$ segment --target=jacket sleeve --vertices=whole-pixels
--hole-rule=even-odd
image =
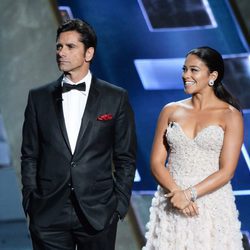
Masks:
[[[116,117],[115,130],[115,138],[113,154],[113,160],[115,171],[114,175],[115,177],[115,186],[116,194],[118,198],[118,204],[117,209],[122,219],[126,215],[129,205],[131,193],[132,188],[135,174],[136,154],[136,134],[135,127],[134,114],[128,99],[127,91],[126,93],[124,90],[121,100],[117,118]]]
[[[21,177],[23,188],[22,186],[23,202],[23,206],[25,214],[27,215],[27,211],[28,209],[30,196],[32,191],[36,189],[36,179],[37,165],[39,150],[39,144],[38,131],[36,119],[36,114],[34,104],[32,100],[32,96],[30,91],[28,98],[28,102],[25,111],[24,117],[24,121],[22,135],[21,158]]]

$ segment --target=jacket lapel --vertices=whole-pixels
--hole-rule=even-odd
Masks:
[[[95,119],[95,115],[97,114],[97,110],[99,101],[98,96],[99,98],[99,91],[97,87],[97,79],[93,76],[89,93],[88,98],[83,116],[82,118],[80,130],[79,132],[75,150],[75,155],[81,147],[81,142],[82,142],[84,138],[84,134],[86,131],[87,127],[92,125],[92,120]]]
[[[63,99],[62,98],[62,89],[61,85],[62,77],[60,77],[57,81],[54,89],[52,92],[54,104],[56,114],[61,132],[69,150],[71,151],[69,140],[67,134],[66,128],[63,111],[62,104]]]

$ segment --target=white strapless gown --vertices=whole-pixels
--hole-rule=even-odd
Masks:
[[[238,250],[243,249],[242,244],[242,235],[240,231],[240,224],[231,185],[232,184],[228,183],[218,190],[212,193],[197,199],[197,203],[199,211],[199,215],[195,217],[186,217],[176,210],[172,208],[164,194],[163,190],[159,185],[154,196],[150,210],[150,219],[147,225],[147,231],[146,235],[147,242],[143,250]],[[219,158],[224,136],[224,131],[219,125],[212,125],[205,128],[193,139],[187,137],[181,127],[178,123],[173,122],[168,127],[166,135],[167,140],[170,147],[170,153],[167,167],[177,184],[184,189],[189,187],[198,183],[219,169]]]

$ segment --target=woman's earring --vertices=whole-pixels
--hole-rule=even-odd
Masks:
[[[212,86],[214,85],[214,81],[213,80],[209,80],[209,84],[208,82],[209,86],[213,87]]]

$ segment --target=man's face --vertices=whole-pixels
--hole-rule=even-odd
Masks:
[[[80,34],[76,31],[67,31],[61,33],[58,38],[56,46],[57,63],[60,70],[66,73],[73,74],[81,73],[84,71],[88,70],[89,66],[89,62],[92,58],[94,49],[89,47],[86,51],[84,45],[80,40]]]

